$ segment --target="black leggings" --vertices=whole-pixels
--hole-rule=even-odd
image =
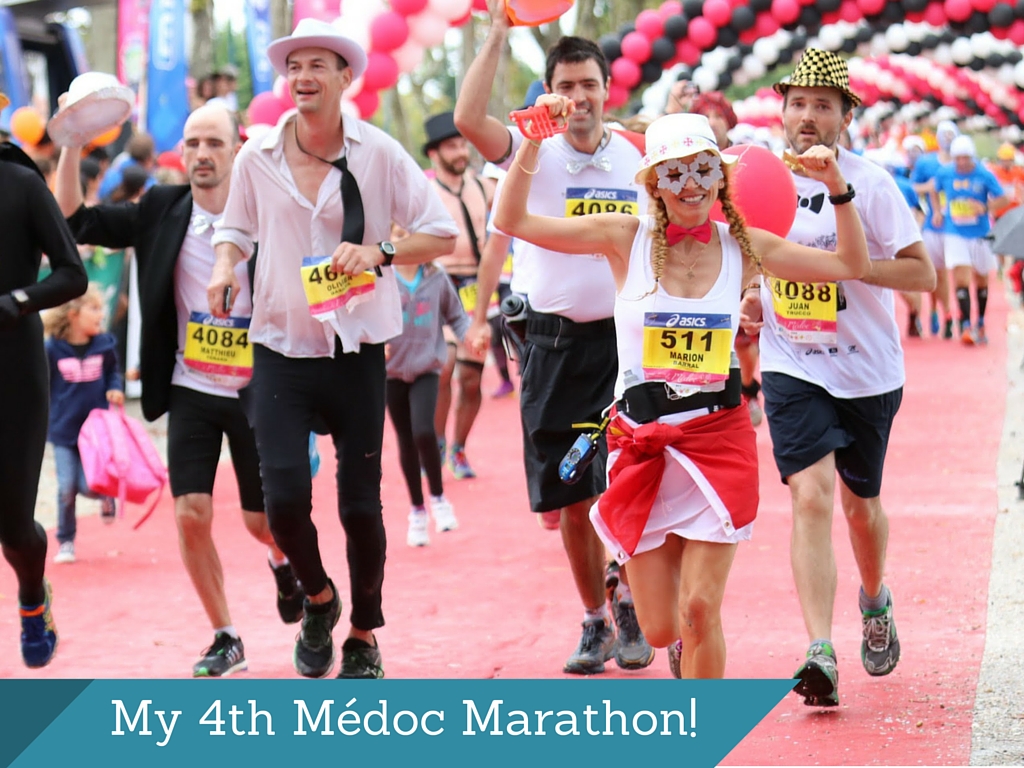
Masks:
[[[315,422],[326,427],[336,448],[339,515],[345,532],[352,607],[350,622],[355,628],[368,631],[384,625],[381,602],[386,545],[380,496],[382,442],[385,407],[385,369],[383,345],[362,344],[359,354],[344,354],[338,342],[334,358],[288,358],[257,344],[254,348],[254,375],[250,387],[254,425],[268,522],[275,541],[288,558],[307,595],[322,593],[328,583],[318,544],[317,530],[311,519],[311,478],[308,451],[309,434]]]
[[[427,476],[430,493],[434,496],[441,496],[443,492],[441,461],[436,434],[433,423],[439,388],[439,374],[433,373],[421,375],[410,384],[398,379],[387,379],[387,407],[397,437],[401,467],[405,478],[412,506],[423,506],[424,501],[420,474],[421,466]]]
[[[10,363],[0,378],[0,401],[3,411],[0,421],[0,548],[17,575],[19,604],[29,606],[41,604],[45,598],[43,582],[47,545],[45,530],[34,520],[35,506],[48,426],[49,392],[48,367],[38,314],[23,319],[15,329],[0,332],[0,358]]]

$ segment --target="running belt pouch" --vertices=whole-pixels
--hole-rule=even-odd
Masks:
[[[717,392],[699,392],[689,396],[680,398],[672,398],[668,393],[668,385],[664,382],[648,382],[631,387],[626,390],[618,406],[619,411],[639,424],[651,423],[662,416],[705,408],[710,408],[714,411],[740,406],[742,382],[739,369],[732,368],[725,389]]]
[[[148,502],[146,510],[132,528],[137,529],[154,511],[167,484],[167,472],[159,455],[143,425],[125,413],[123,407],[107,409],[93,409],[80,430],[78,445],[85,477],[90,490],[103,495],[117,498],[122,516],[126,502],[140,504]]]

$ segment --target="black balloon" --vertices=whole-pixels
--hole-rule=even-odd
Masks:
[[[808,32],[820,26],[821,22],[821,14],[814,6],[802,6],[798,21]]]
[[[723,90],[727,88],[732,84],[733,79],[731,73],[726,72],[719,75],[719,80],[717,85],[716,90]]]
[[[1002,66],[1006,61],[1005,57],[1001,54],[997,53],[993,53],[985,58],[985,66],[991,68],[996,69]]]
[[[857,43],[867,43],[871,41],[874,35],[874,31],[868,26],[862,26],[857,29],[855,37]]]
[[[989,27],[989,23],[988,14],[980,11],[973,11],[966,24],[967,30],[973,34],[977,34],[983,32],[988,31]]]
[[[921,54],[923,49],[921,43],[911,41],[906,50],[906,54],[913,56],[917,56]]]
[[[929,3],[928,0],[901,0],[901,4],[905,12],[910,13],[917,13],[925,11]]]
[[[718,29],[718,33],[717,40],[713,47],[717,46],[722,47],[732,47],[738,44],[739,38],[735,31],[733,31],[729,26]]]
[[[671,16],[665,20],[663,28],[663,33],[665,37],[673,41],[677,41],[685,37],[688,30],[688,20],[686,16],[681,14]]]
[[[816,0],[815,5],[822,14],[831,12],[838,11],[841,5],[842,0]]]
[[[741,56],[737,55],[732,55],[726,63],[725,72],[732,72],[738,69],[742,66],[743,60]]]
[[[989,23],[996,28],[1005,28],[1010,26],[1014,19],[1014,9],[1010,6],[1004,3],[997,3],[988,14]]]
[[[661,76],[663,69],[661,63],[653,60],[650,60],[641,66],[641,78],[642,82],[650,84],[656,82]]]
[[[808,40],[808,35],[803,31],[798,30],[793,33],[789,44],[793,51],[802,50],[806,47]]]
[[[692,19],[702,14],[703,4],[703,0],[683,0],[683,8],[684,12],[688,18]]]
[[[933,50],[940,44],[940,38],[936,35],[930,33],[925,35],[921,42],[922,46],[925,50]]]
[[[976,114],[982,111],[979,106],[977,102],[970,98],[964,99],[964,104],[970,112]]]
[[[1017,0],[1016,4],[1014,8],[1016,17],[1019,18],[1024,19],[1024,0]]]
[[[1024,59],[1024,55],[1019,50],[1015,49],[1011,49],[1005,56],[1007,63],[1016,64]]]
[[[617,33],[620,39],[624,37],[628,34],[632,32],[636,31],[635,22],[626,22],[619,27]]]
[[[793,60],[794,54],[793,48],[786,46],[779,50],[777,61],[778,64],[788,64]]]
[[[906,13],[900,2],[890,2],[886,4],[880,17],[882,21],[889,25],[900,23],[905,19]]]
[[[672,40],[662,37],[655,40],[652,45],[652,50],[650,59],[660,64],[670,61],[676,54],[676,47]]]
[[[749,0],[749,6],[755,13],[768,12],[771,8],[771,0]]]
[[[958,36],[951,29],[946,29],[941,32],[940,37],[940,42],[950,44],[956,40]]]
[[[607,34],[598,39],[598,44],[604,54],[606,59],[610,62],[621,57],[621,41],[617,34]]]
[[[752,28],[756,22],[755,12],[749,6],[738,6],[733,9],[730,26],[733,30],[739,33]]]
[[[841,49],[844,53],[850,54],[854,53],[857,49],[857,42],[855,38],[849,38],[845,40],[844,39]]]

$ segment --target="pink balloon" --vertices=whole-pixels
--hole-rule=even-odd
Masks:
[[[940,27],[946,24],[948,20],[942,3],[936,2],[931,4],[925,9],[924,16],[924,21],[928,24],[933,26]]]
[[[699,62],[702,52],[696,45],[687,38],[683,38],[676,43],[676,56],[681,62],[693,67]]]
[[[975,10],[987,13],[993,9],[996,4],[996,0],[973,0],[972,4]]]
[[[405,73],[411,72],[422,63],[424,55],[424,48],[413,40],[409,40],[400,48],[392,52],[392,55],[398,65],[400,72]]]
[[[644,36],[652,42],[663,35],[664,21],[661,15],[655,10],[648,9],[640,12],[636,19],[635,25],[636,31]]]
[[[881,13],[885,6],[886,0],[857,0],[858,6],[865,16],[874,15]]]
[[[455,28],[461,27],[462,26],[469,22],[472,17],[472,9],[470,9],[461,17],[450,22],[450,25]]]
[[[659,6],[658,11],[659,14],[663,20],[675,15],[679,15],[683,13],[682,4],[676,0],[667,0]]]
[[[383,52],[391,52],[404,44],[409,37],[409,26],[405,17],[393,11],[380,14],[370,22],[369,31],[371,49]]]
[[[613,81],[609,88],[608,96],[605,102],[605,109],[607,110],[619,108],[627,103],[629,99],[630,90],[623,86],[617,84]]]
[[[944,7],[947,18],[951,21],[956,21],[960,22],[965,21],[970,17],[972,10],[971,0],[945,0]]]
[[[707,50],[714,44],[717,38],[717,31],[714,25],[707,18],[701,17],[696,17],[689,22],[688,29],[688,36],[691,42],[701,50]],[[775,3],[781,0],[774,0]],[[787,0],[794,2],[796,0]]]
[[[784,25],[793,23],[799,18],[800,12],[800,6],[797,0],[772,0],[771,10],[771,14],[780,25]]]
[[[473,11],[482,12],[487,12],[488,10],[487,0],[473,0],[472,9]]]
[[[399,76],[399,69],[398,65],[390,54],[377,51],[371,51],[368,56],[367,67],[364,74],[364,91],[368,90],[372,91],[385,90],[394,86]]]
[[[610,71],[612,79],[612,85],[618,85],[625,89],[630,90],[635,87],[640,83],[642,75],[640,66],[634,61],[624,56],[613,61],[610,67]]]
[[[729,24],[731,17],[731,7],[728,0],[706,0],[703,6],[702,16],[719,28],[723,27]]]
[[[780,28],[779,23],[773,15],[769,12],[757,14],[754,28],[757,32],[757,37],[767,37],[775,34]]]
[[[359,111],[361,118],[365,120],[372,116],[378,110],[380,103],[380,99],[377,92],[365,88],[359,95],[355,97],[352,101]]]
[[[723,150],[723,155],[732,155],[740,158],[731,168],[729,181],[730,197],[742,214],[748,226],[767,230],[785,238],[795,218],[797,206],[797,196],[793,176],[783,162],[768,149],[751,145],[738,145]],[[716,202],[711,214],[712,219],[721,222],[725,221],[720,204]],[[772,190],[773,194],[765,194],[766,189]]]
[[[990,30],[993,36],[997,39],[1001,40],[1005,40],[1009,39],[1008,28],[995,28],[995,27]]]
[[[739,39],[742,44],[751,45],[762,35],[759,35],[755,26],[745,30],[739,34]]]
[[[623,37],[621,44],[622,56],[639,64],[643,64],[650,58],[652,45],[650,40],[639,32],[634,31],[629,33]]]
[[[409,28],[410,38],[425,48],[435,47],[443,43],[448,26],[447,21],[428,11],[407,18]]]
[[[279,119],[287,110],[286,105],[271,92],[264,92],[255,96],[250,103],[247,110],[247,115],[249,123],[275,125]]]
[[[449,22],[453,21],[462,17],[466,14],[470,12],[472,0],[428,0],[428,9],[432,10],[435,14]]]
[[[840,20],[840,15],[838,10],[836,11],[832,11],[822,14],[822,20],[821,22],[822,26],[833,25]]]
[[[391,0],[391,7],[393,11],[403,16],[408,16],[417,14],[423,11],[427,5],[427,0]],[[485,1],[485,7],[486,9],[486,0]]]
[[[281,103],[285,105],[286,111],[295,107],[294,101],[291,95],[289,86],[286,78],[278,76],[274,83],[272,91]]]
[[[843,0],[839,10],[840,19],[850,23],[856,23],[863,17],[857,4],[856,0]]]

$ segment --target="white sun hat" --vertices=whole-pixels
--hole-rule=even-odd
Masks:
[[[651,123],[645,134],[645,143],[646,153],[641,160],[635,179],[636,183],[643,184],[651,168],[664,161],[691,156],[703,152],[710,152],[720,157],[723,163],[730,164],[738,160],[737,156],[723,156],[709,122],[705,116],[691,113],[677,113],[663,116]]]
[[[98,72],[87,72],[78,76],[70,83],[66,100],[63,107],[50,119],[46,129],[54,142],[62,146],[75,147],[85,146],[92,140],[123,123],[130,115],[135,102],[135,93],[129,88],[121,84],[114,75]]]
[[[270,43],[267,48],[267,55],[274,69],[282,76],[287,76],[287,58],[295,51],[307,48],[321,48],[329,50],[343,57],[352,70],[354,80],[364,73],[367,65],[367,54],[357,42],[341,34],[335,26],[329,23],[311,18],[305,18],[300,21],[290,36],[280,38]]]

